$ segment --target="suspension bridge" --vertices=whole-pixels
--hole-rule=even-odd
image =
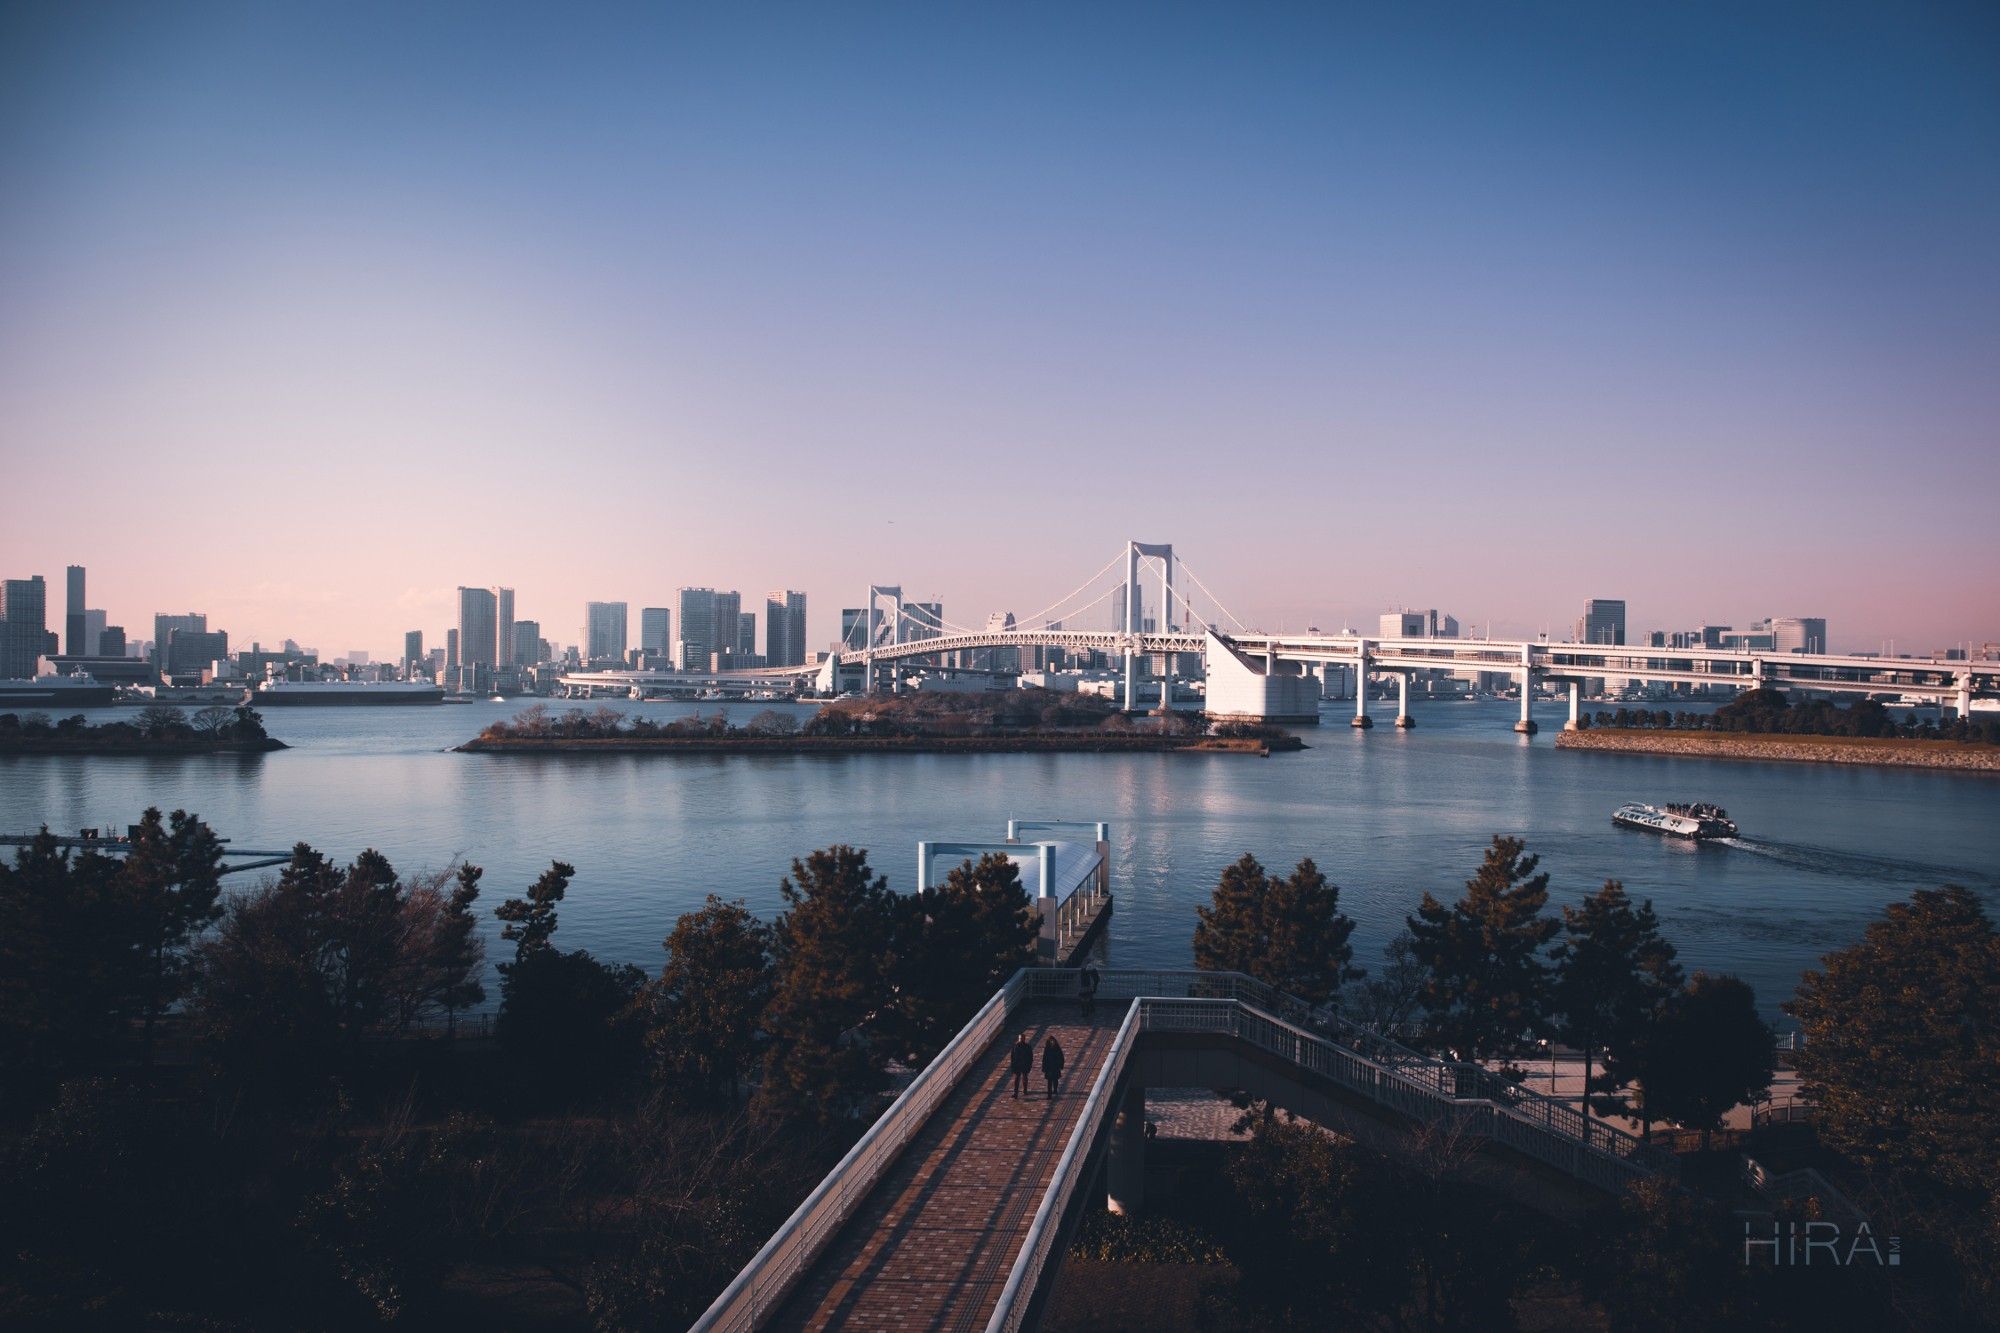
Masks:
[[[985,628],[952,623],[932,604],[906,599],[901,585],[871,585],[844,642],[816,662],[796,666],[697,673],[620,671],[568,673],[560,679],[564,693],[632,695],[693,691],[850,693],[900,689],[912,676],[930,671],[1009,675],[1035,652],[1062,662],[1116,664],[1124,708],[1139,710],[1143,683],[1168,704],[1180,675],[1200,678],[1212,716],[1316,724],[1330,669],[1355,682],[1353,726],[1370,727],[1368,681],[1394,680],[1397,726],[1410,726],[1409,685],[1418,672],[1505,678],[1519,694],[1519,732],[1538,729],[1531,710],[1540,687],[1568,687],[1568,725],[1578,725],[1584,682],[1598,680],[1738,689],[1781,688],[1930,702],[1968,714],[1973,700],[2000,698],[2000,662],[1771,652],[1435,637],[1384,637],[1351,632],[1270,633],[1243,624],[1168,545],[1133,541],[1064,597],[1027,616],[997,615]],[[1155,615],[1147,615],[1147,591],[1156,587]]]

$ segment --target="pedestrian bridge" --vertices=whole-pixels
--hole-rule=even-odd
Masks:
[[[1143,1093],[1146,1086],[1243,1087],[1323,1124],[1367,1138],[1442,1129],[1471,1142],[1493,1167],[1518,1173],[1532,1188],[1601,1201],[1637,1178],[1673,1169],[1672,1157],[1560,1101],[1534,1094],[1478,1066],[1430,1057],[1236,973],[1105,970],[1094,1016],[1079,1015],[1076,969],[1040,968],[1018,972],[914,1080],[696,1322],[696,1330],[809,1329],[1018,1329],[1031,1324],[1056,1273],[1068,1227],[1098,1200],[1100,1172],[1130,1205],[1142,1187]],[[1055,1099],[1043,1097],[1039,1065],[1027,1099],[1013,1097],[1006,1059],[1016,1032],[1027,1032],[1037,1048],[1053,1034],[1069,1055],[1064,1084]]]

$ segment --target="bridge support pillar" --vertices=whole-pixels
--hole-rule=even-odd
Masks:
[[[1399,672],[1397,676],[1398,688],[1398,713],[1394,723],[1396,727],[1406,729],[1414,726],[1414,720],[1409,711],[1409,684],[1410,676],[1408,672]]]
[[[1580,681],[1573,679],[1568,682],[1569,717],[1563,730],[1574,731],[1581,729],[1580,716]]]
[[[1362,652],[1358,655],[1354,669],[1354,695],[1356,707],[1355,716],[1351,721],[1351,726],[1358,728],[1370,728],[1373,724],[1366,711],[1366,687],[1369,662],[1364,646]]]
[[[1973,682],[1970,671],[1959,673],[1956,681],[1957,691],[1955,704],[1958,720],[1963,721],[1970,720],[1972,689]]]
[[[1144,1203],[1145,1147],[1145,1096],[1143,1087],[1135,1084],[1127,1089],[1120,1101],[1109,1139],[1106,1166],[1107,1207],[1112,1212],[1127,1216],[1141,1211]]]
[[[1534,672],[1529,669],[1523,669],[1520,675],[1520,717],[1513,729],[1522,734],[1535,734],[1538,730],[1538,725],[1532,720],[1531,709],[1534,686]]]

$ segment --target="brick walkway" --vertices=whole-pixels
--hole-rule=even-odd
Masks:
[[[1074,1002],[1025,1004],[905,1149],[776,1315],[771,1327],[783,1329],[979,1330],[991,1313],[1129,1002],[1100,1001],[1093,1023],[1080,1020]],[[1038,1054],[1028,1098],[1012,1097],[1008,1057],[1016,1032],[1027,1030]],[[1060,1093],[1053,1102],[1044,1097],[1039,1050],[1052,1033],[1069,1057]]]

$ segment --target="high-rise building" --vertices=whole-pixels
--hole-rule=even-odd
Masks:
[[[153,656],[154,665],[163,672],[169,669],[167,657],[170,641],[175,633],[207,633],[206,615],[202,613],[189,613],[182,615],[175,615],[156,613],[154,617]]]
[[[540,624],[534,620],[516,620],[513,627],[512,661],[518,666],[534,666],[545,660]]]
[[[587,602],[586,607],[586,621],[584,629],[585,657],[590,661],[619,660],[622,664],[628,643],[627,624],[627,602]]]
[[[1378,632],[1382,638],[1455,638],[1459,636],[1459,626],[1456,619],[1433,608],[1419,611],[1404,610],[1382,614],[1379,619]]]
[[[459,586],[458,666],[492,668],[496,663],[498,639],[498,600],[494,591],[488,588]]]
[[[641,651],[646,657],[670,663],[673,655],[672,612],[668,607],[648,607],[641,610]]]
[[[37,675],[40,657],[55,652],[46,627],[46,585],[43,577],[38,575],[27,579],[10,579],[0,582],[0,678],[28,679]]]
[[[739,612],[737,619],[738,630],[735,638],[734,647],[740,659],[755,658],[756,616],[753,612]]]
[[[85,618],[86,608],[86,596],[85,592],[86,572],[82,565],[69,565],[66,571],[67,595],[64,642],[64,651],[71,656],[91,654],[92,649],[86,642]]]
[[[679,645],[676,658],[688,670],[708,670],[716,650],[736,651],[740,645],[741,598],[738,592],[721,592],[705,587],[680,589],[678,593]]]
[[[944,632],[941,602],[904,602],[905,621],[904,636],[906,641],[938,637]]]
[[[857,652],[867,648],[880,639],[885,616],[883,609],[877,606],[869,620],[868,631],[862,629],[862,620],[870,615],[867,608],[843,608],[840,617],[840,648],[846,652]]]
[[[447,629],[447,641],[444,664],[447,669],[454,670],[459,666],[459,651],[460,631],[455,628]]]
[[[159,649],[162,673],[171,676],[197,676],[214,663],[229,658],[227,632],[176,628],[169,631],[163,651]]]
[[[500,667],[511,667],[517,662],[514,653],[515,641],[514,626],[515,622],[514,589],[497,586],[494,590],[496,605],[495,644],[494,662]]]
[[[107,624],[107,613],[101,609],[86,609],[83,614],[82,653],[86,655],[103,655],[104,651],[101,646]]]
[[[96,653],[103,656],[124,657],[127,653],[127,643],[125,629],[121,626],[111,626],[107,625],[98,633]]]
[[[402,661],[406,673],[418,667],[425,655],[423,644],[423,632],[419,630],[406,631]]]
[[[766,630],[765,659],[768,666],[802,665],[806,659],[806,598],[804,593],[787,590],[773,590],[766,597]]]
[[[1574,640],[1582,644],[1619,646],[1626,643],[1626,602],[1621,599],[1591,599],[1586,601],[1583,615],[1576,623]]]
[[[1753,626],[1753,630],[1760,630],[1771,634],[1773,652],[1784,653],[1823,654],[1827,652],[1826,620],[1821,617],[1771,617]]]

